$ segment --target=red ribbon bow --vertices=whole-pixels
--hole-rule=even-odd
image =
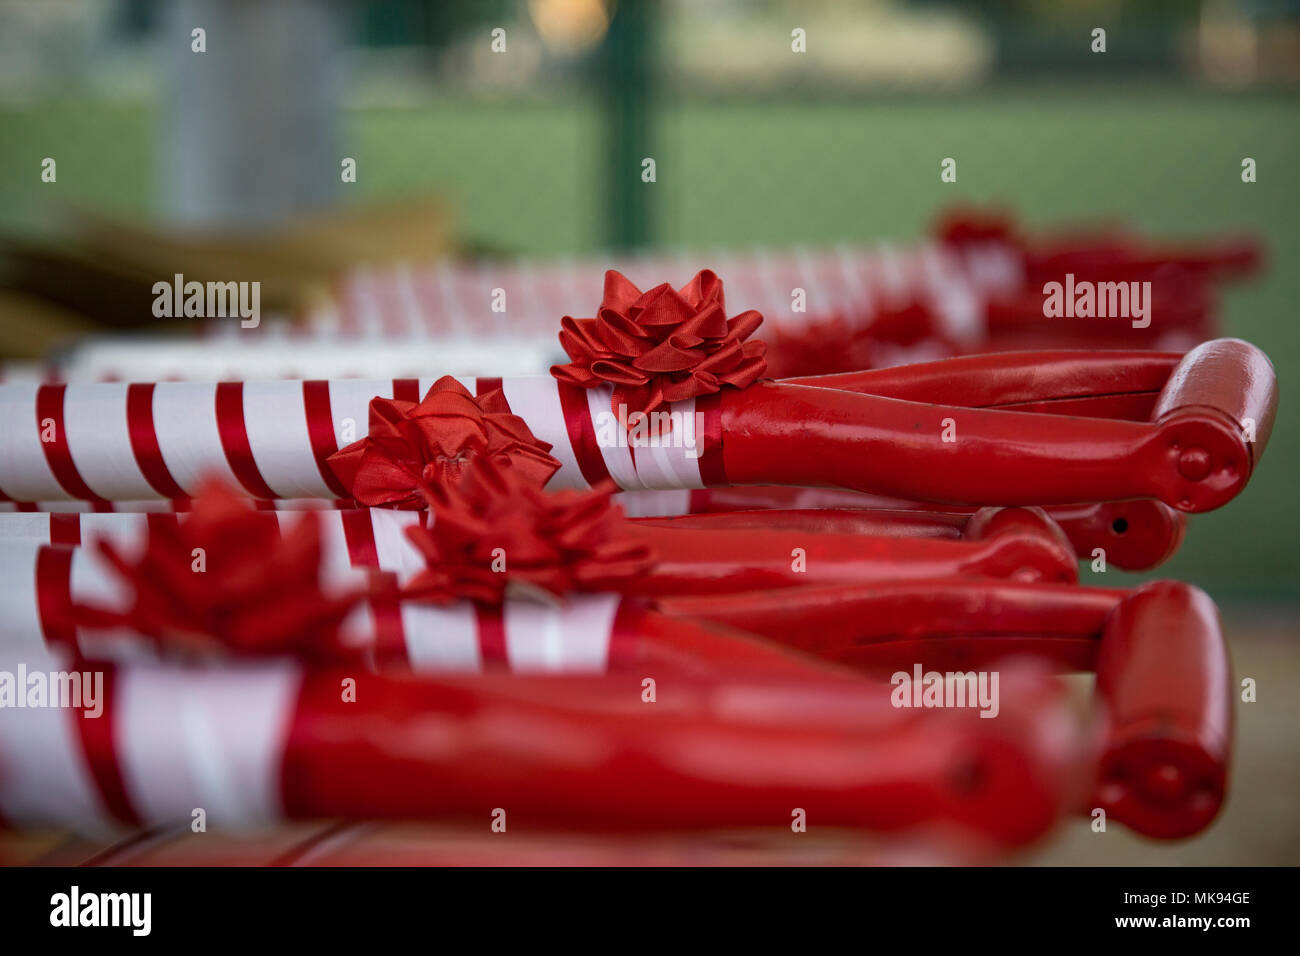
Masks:
[[[559,340],[572,362],[552,367],[551,372],[559,381],[585,388],[613,384],[612,409],[617,416],[621,405],[630,413],[663,411],[668,403],[718,391],[725,386],[744,388],[758,379],[766,370],[764,342],[746,340],[762,322],[761,314],[751,309],[728,320],[725,315],[722,283],[714,273],[704,269],[679,291],[664,283],[643,293],[618,271],[607,271],[603,299],[595,319],[563,318]]]
[[[478,457],[457,483],[423,482],[423,490],[429,504],[432,527],[409,527],[407,535],[429,565],[405,587],[403,596],[439,604],[464,599],[499,605],[510,592],[542,592],[551,597],[572,592],[616,589],[619,582],[649,569],[652,557],[645,546],[622,539],[623,511],[611,503],[612,484],[584,492],[568,490],[549,494],[511,468],[503,468],[492,458]]]
[[[216,650],[261,654],[289,653],[314,660],[336,660],[351,653],[340,640],[340,624],[368,589],[324,590],[320,578],[322,547],[318,516],[309,513],[282,534],[274,517],[254,510],[246,498],[218,481],[203,485],[186,520],[150,520],[143,552],[128,559],[109,539],[98,539],[95,544],[125,585],[134,591],[133,602],[126,612],[81,604],[72,609],[78,624],[93,627],[127,627],[171,650],[208,652]]]
[[[421,482],[447,483],[457,481],[467,461],[480,453],[518,470],[526,481],[541,488],[560,467],[560,462],[548,454],[553,445],[536,438],[521,418],[512,414],[500,388],[475,397],[453,377],[445,376],[434,383],[420,403],[375,397],[369,405],[369,434],[328,457],[329,464],[355,500],[365,505],[410,508],[422,508]]]

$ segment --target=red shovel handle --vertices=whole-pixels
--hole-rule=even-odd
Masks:
[[[1042,512],[1019,509],[988,510],[967,523],[974,529],[960,540],[923,536],[868,535],[828,531],[810,532],[765,526],[745,527],[733,524],[725,514],[710,527],[666,527],[644,523],[629,523],[621,534],[630,541],[647,549],[654,559],[653,571],[623,583],[622,592],[654,597],[675,594],[719,594],[792,587],[970,576],[1073,583],[1078,577],[1077,559],[1063,533]]]
[[[1202,591],[1180,582],[1160,581],[1142,587],[1123,600],[1110,617],[1102,638],[1097,664],[1097,696],[1106,719],[1096,800],[1113,818],[1146,835],[1163,838],[1183,837],[1197,832],[1212,822],[1224,800],[1233,729],[1231,668],[1215,605]]]
[[[1277,401],[1277,383],[1274,369],[1266,354],[1251,344],[1238,339],[1217,339],[1205,343],[1188,352],[1172,371],[1152,413],[1152,420],[1163,423],[1175,418],[1210,412],[1225,416],[1241,431],[1254,439],[1246,441],[1252,464],[1258,462],[1266,447],[1276,413]]]
[[[1034,402],[1050,402],[1160,391],[1181,358],[1177,353],[1130,351],[1051,350],[981,354],[872,370],[785,379],[790,384],[832,388],[918,402],[965,407],[1008,407]]]
[[[1268,441],[1276,412],[1278,383],[1268,356],[1248,343],[1233,338],[1209,341],[1188,352],[1171,374],[1151,414],[1158,429],[1156,440],[1145,450],[1154,476],[1158,476],[1162,499],[1183,510],[1204,511],[1222,506],[1244,488]]]
[[[929,404],[806,385],[762,383],[720,395],[721,469],[722,483],[837,487],[891,497],[960,505],[1044,505],[1154,497],[1181,511],[1201,512],[1222,506],[1244,487],[1268,437],[1276,405],[1276,380],[1266,357],[1251,345],[1234,340],[1215,340],[1187,353],[1164,386],[1150,423]]]
[[[673,527],[765,527],[860,534],[957,539],[970,519],[969,509],[894,500],[841,490],[751,486],[745,487],[699,489],[690,493],[688,514],[640,517],[635,522]],[[1051,506],[1045,509],[1049,517],[1064,531],[1077,555],[1091,561],[1097,548],[1103,548],[1107,563],[1124,570],[1145,570],[1159,565],[1176,551],[1184,537],[1184,515],[1151,498],[1122,501]]]

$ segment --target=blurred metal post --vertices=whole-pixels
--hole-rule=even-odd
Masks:
[[[632,248],[646,244],[651,234],[650,212],[652,192],[657,186],[642,182],[642,160],[653,155],[651,147],[651,107],[653,76],[653,36],[657,11],[654,0],[618,0],[602,50],[600,85],[604,94],[604,131],[606,138],[606,202],[607,240],[612,248]]]
[[[248,229],[271,225],[297,212],[326,204],[336,196],[341,177],[336,135],[339,52],[345,6],[335,0],[176,0],[167,4],[162,34],[167,81],[163,144],[163,176],[166,212],[177,224]],[[199,27],[206,31],[206,52],[192,52],[192,31]]]

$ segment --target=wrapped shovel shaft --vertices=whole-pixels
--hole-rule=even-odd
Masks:
[[[612,404],[609,387],[581,389],[547,378],[470,381],[476,389],[500,387],[509,406],[561,464],[550,487],[584,487],[612,479],[621,489],[686,488],[731,484],[821,485],[902,498],[964,505],[1051,504],[1153,497],[1183,511],[1204,511],[1223,505],[1243,488],[1268,438],[1276,403],[1275,379],[1266,357],[1244,342],[1217,339],[1186,354],[1170,376],[1147,423],[919,403],[805,385],[766,383],[674,403],[658,440],[637,446]],[[0,385],[0,418],[15,424],[0,433],[0,490],[12,500],[177,498],[193,492],[203,474],[219,474],[256,497],[346,497],[328,463],[349,423],[355,433],[375,396],[425,394],[425,380],[140,385]]]
[[[1008,509],[989,520],[989,531],[960,538],[935,535],[862,535],[858,529],[835,530],[719,522],[717,527],[664,527],[638,522],[626,523],[621,533],[626,540],[650,550],[653,564],[646,572],[619,582],[620,594],[653,596],[678,593],[727,593],[766,588],[961,575],[1072,582],[1077,577],[1074,554],[1050,521],[1023,509]],[[420,521],[419,513],[374,509],[311,513],[323,531],[323,566],[344,582],[354,568],[388,571],[405,578],[424,567],[424,559],[404,533]],[[153,524],[183,524],[187,517],[168,514],[133,515],[116,514],[0,514],[0,548],[11,542],[63,546],[93,545],[97,538],[106,538],[128,549],[138,548]],[[270,511],[253,517],[279,531],[298,522],[304,516]]]
[[[624,508],[644,513],[636,522],[677,529],[765,528],[815,532],[956,540],[978,538],[989,527],[984,517],[999,510],[935,511],[924,505],[824,489],[798,489],[775,486],[700,490],[667,500],[662,492],[630,493],[624,497]],[[1125,570],[1144,570],[1157,566],[1173,554],[1184,539],[1185,523],[1181,514],[1154,500],[1142,499],[1133,501],[1060,506],[1043,509],[1050,520],[1067,538],[1075,554],[1084,560],[1095,558],[1100,547],[1108,563]]]
[[[382,596],[363,601],[343,623],[341,648],[322,644],[312,658],[318,662],[352,661],[362,667],[430,672],[600,673],[656,666],[673,672],[822,673],[837,669],[775,643],[702,622],[671,621],[647,607],[644,601],[615,594],[590,594],[554,603],[514,598],[497,607],[463,601],[437,606]],[[126,659],[176,656],[154,641],[126,626],[106,627],[89,625],[76,609],[87,604],[127,612],[131,597],[99,556],[86,549],[21,543],[0,544],[0,564],[12,586],[0,593],[0,653],[68,652],[93,658]],[[359,583],[367,572],[361,569],[334,570],[328,578],[333,588]],[[205,653],[223,657],[230,649],[209,646]]]
[[[513,834],[538,826],[623,830],[738,827],[788,828],[799,810],[818,826],[859,827],[888,833],[940,826],[1003,844],[1020,844],[1045,832],[1071,802],[1082,740],[1057,689],[1039,675],[1007,671],[1003,718],[982,721],[974,710],[896,710],[887,683],[865,689],[859,681],[661,679],[654,703],[645,702],[641,678],[394,678],[349,671],[301,672],[285,664],[205,672],[135,665],[104,668],[104,707],[99,717],[55,709],[15,710],[0,722],[0,812],[9,822],[53,821],[75,826],[164,823],[204,808],[211,824],[230,826],[309,818],[478,820],[486,830],[497,815]]]

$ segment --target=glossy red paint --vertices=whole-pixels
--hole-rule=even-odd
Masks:
[[[965,537],[876,535],[785,528],[754,522],[742,527],[724,516],[711,527],[664,526],[638,522],[629,523],[626,536],[651,550],[654,568],[640,579],[630,579],[621,586],[624,593],[644,595],[730,593],[779,588],[955,576],[973,576],[1070,583],[1077,580],[1077,561],[1068,541],[1048,519],[1021,509],[1005,509],[984,532]]]
[[[1095,795],[1089,807],[1101,806],[1116,819],[1146,835],[1165,838],[1187,836],[1208,826],[1223,803],[1232,744],[1233,708],[1230,662],[1214,605],[1203,592],[1177,581],[1154,582],[1131,591],[999,582],[938,580],[853,588],[827,588],[729,597],[663,599],[657,605],[661,611],[741,629],[876,676],[909,669],[918,662],[926,669],[966,671],[991,667],[1018,656],[1031,656],[1062,670],[1096,670],[1096,704],[1103,729]]]
[[[1098,802],[1113,817],[1144,834],[1165,838],[1185,837],[1201,830],[1215,818],[1225,797],[1234,726],[1231,662],[1220,629],[1217,608],[1203,592],[1181,582],[1163,581],[1142,586],[1118,604],[1103,633],[1097,664],[1097,696],[1105,723],[1105,743],[1099,768]]]
[[[1030,404],[1101,398],[1126,395],[1157,395],[1182,357],[1181,353],[1137,351],[1056,350],[994,353],[839,374],[783,379],[787,384],[810,385],[919,402],[968,407],[1018,407]]]
[[[1187,353],[1169,375],[1148,423],[932,404],[788,383],[762,383],[720,396],[724,467],[730,483],[812,485],[843,488],[899,498],[963,505],[1050,505],[1154,497],[1179,510],[1198,512],[1220,507],[1242,490],[1266,444],[1276,407],[1276,380],[1264,353],[1240,340],[1214,340]]]
[[[898,709],[890,704],[891,685],[858,680],[680,679],[661,682],[655,704],[642,703],[641,674],[601,678],[370,678],[355,703],[339,706],[337,673],[307,675],[289,734],[282,778],[284,807],[291,818],[486,820],[491,807],[508,807],[510,833],[556,825],[608,831],[790,826],[796,807],[818,826],[846,826],[893,833],[944,826],[1005,845],[1020,845],[1043,835],[1082,796],[1080,767],[1088,766],[1087,743],[1058,686],[1032,669],[1008,668],[1003,675],[1003,709],[997,720],[982,720],[973,709]]]
[[[961,511],[927,510],[936,506],[877,499],[870,496],[824,489],[795,489],[776,486],[701,490],[690,495],[691,515],[634,518],[635,523],[682,529],[764,528],[797,531],[957,540],[969,536],[976,509]],[[1144,570],[1157,566],[1173,554],[1184,538],[1184,516],[1156,500],[1140,499],[1131,501],[1052,506],[1039,510],[1062,531],[1080,560],[1093,560],[1095,548],[1103,549],[1107,565],[1126,570]],[[909,510],[899,510],[900,504],[909,504]]]

